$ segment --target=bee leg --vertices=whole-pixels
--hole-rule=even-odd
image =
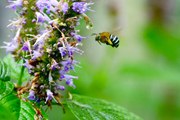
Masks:
[[[101,42],[99,41],[98,42],[101,46]]]

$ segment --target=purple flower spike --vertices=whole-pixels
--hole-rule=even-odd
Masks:
[[[68,3],[66,2],[65,1],[62,5],[62,10],[64,14],[66,14],[68,10]]]
[[[76,88],[74,80],[79,78],[76,76],[70,75],[71,72],[76,72],[74,67],[79,66],[79,62],[75,58],[76,53],[80,54],[85,53],[81,49],[82,42],[86,37],[79,35],[81,20],[84,20],[88,27],[91,22],[89,18],[85,13],[92,10],[90,8],[93,3],[85,0],[20,0],[6,0],[10,3],[8,7],[14,9],[18,15],[17,19],[12,20],[8,27],[16,32],[15,34],[10,42],[5,42],[5,45],[0,48],[6,48],[6,50],[15,56],[15,60],[23,60],[23,63],[19,63],[30,73],[28,74],[33,76],[22,83],[29,88],[26,96],[26,91],[23,96],[27,98],[27,99],[40,104],[43,102],[48,106],[52,105],[53,102],[61,103],[61,93],[67,92],[65,87],[71,87]]]
[[[30,89],[28,99],[31,100],[35,100],[35,93],[32,89],[31,91]]]

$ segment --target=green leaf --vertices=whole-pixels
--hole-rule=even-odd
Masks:
[[[9,82],[6,82],[0,81],[0,100],[4,97],[11,93],[13,91],[14,87],[13,83]]]
[[[15,120],[15,116],[12,114],[10,110],[6,108],[2,105],[0,103],[0,118],[3,118],[5,120]]]
[[[8,66],[11,71],[11,75],[10,73],[11,80],[14,80],[19,81],[20,78],[22,82],[27,81],[30,77],[29,73],[28,72],[26,68],[24,71],[22,76],[21,74],[22,70],[22,66],[23,62],[22,60],[18,62],[18,63],[14,61],[14,59],[11,54],[10,54],[6,56],[3,60]]]
[[[9,81],[10,79],[10,70],[6,63],[2,61],[0,61],[0,80],[5,81]]]
[[[5,120],[34,120],[37,115],[33,105],[29,102],[28,101],[24,101],[18,98],[17,96],[13,91],[14,86],[13,85],[11,82],[6,82],[0,81],[0,119],[3,118],[8,118]],[[47,118],[47,117],[43,110],[41,108],[42,117],[43,115],[43,120],[46,120]]]
[[[88,97],[81,96],[77,95],[73,95],[73,96],[72,100],[68,100],[67,103],[68,106],[72,112],[78,120],[140,120],[142,119],[132,113],[123,108],[111,103],[104,101],[105,100],[96,99]]]
[[[15,116],[16,120],[33,120],[35,115],[36,115],[36,113],[33,107],[30,103],[20,100],[17,96],[13,94],[10,94],[8,95],[2,99],[0,101],[0,105],[9,110],[10,110],[11,113]]]
[[[13,83],[9,82],[10,81],[6,82],[0,81],[0,101],[4,98],[10,94],[11,94],[14,88],[14,87]],[[12,115],[12,112],[8,109],[10,108],[6,108],[2,103],[1,105],[1,101],[0,104],[0,118],[2,118],[6,120],[15,120],[15,117],[13,113]]]

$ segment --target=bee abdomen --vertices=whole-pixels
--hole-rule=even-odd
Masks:
[[[116,47],[116,49],[119,45],[119,38],[117,36],[111,35],[110,34],[110,39],[112,43],[112,47]]]

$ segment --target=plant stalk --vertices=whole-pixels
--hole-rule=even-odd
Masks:
[[[24,73],[25,68],[26,67],[22,66],[20,74],[17,85],[20,86],[22,85],[22,80]]]

